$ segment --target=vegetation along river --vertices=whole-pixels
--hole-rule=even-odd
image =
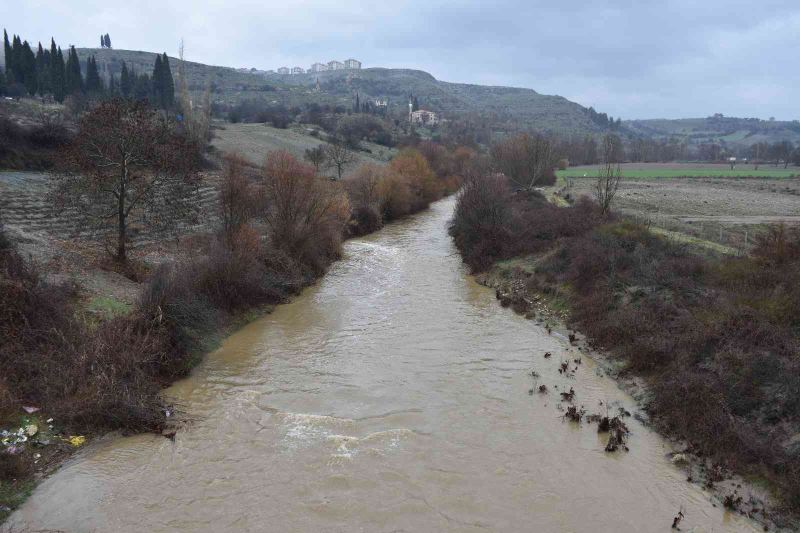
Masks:
[[[152,435],[107,439],[88,447],[41,486],[5,526],[14,530],[117,531],[614,531],[669,531],[674,516],[683,509],[683,531],[757,531],[753,524],[716,506],[669,461],[667,442],[629,417],[629,452],[606,453],[595,424],[577,424],[563,420],[556,391],[575,387],[576,403],[595,413],[616,402],[634,412],[634,404],[611,379],[599,376],[585,356],[573,379],[559,374],[558,367],[568,348],[563,340],[497,304],[493,291],[476,284],[462,265],[446,231],[454,200],[436,202],[428,211],[346,244],[346,254],[316,286],[230,337],[187,378],[165,392],[196,419],[172,440]],[[552,393],[530,395],[534,369]]]

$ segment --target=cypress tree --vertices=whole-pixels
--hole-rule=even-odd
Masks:
[[[125,62],[123,60],[121,73],[120,78],[120,91],[123,96],[127,98],[131,96],[132,88],[133,84]]]
[[[151,101],[154,106],[160,106],[162,98],[162,65],[161,56],[157,54],[155,61],[152,75],[150,79],[151,83]]]
[[[0,69],[0,95],[5,95],[7,91],[6,79],[4,69]]]
[[[162,78],[160,85],[161,85],[161,106],[165,109],[171,109],[174,105],[174,82],[171,71],[168,57],[164,51],[161,63],[162,65],[162,70],[161,74]]]
[[[105,48],[105,40],[103,35],[101,33],[100,40],[101,48]]]
[[[41,43],[39,43],[36,58],[36,67],[38,83],[38,90],[40,95],[52,93],[52,86],[50,78],[50,52],[42,47]]]
[[[87,61],[86,76],[85,85],[87,93],[100,94],[103,90],[103,85],[97,67],[95,56],[90,56]]]
[[[111,44],[111,40],[109,35],[107,32],[104,37],[105,47],[109,49],[113,48],[112,47]]]
[[[36,66],[37,66],[36,57],[29,44],[26,40],[22,45],[19,60],[19,68],[22,80],[30,96],[34,96],[36,94],[38,87],[38,78]]]
[[[56,47],[55,41],[51,37],[50,63],[50,83],[54,99],[59,103],[63,102],[65,94],[65,66],[61,49]]]
[[[73,94],[83,92],[83,82],[79,60],[74,45],[71,46],[69,51],[65,69],[65,94]]]
[[[7,32],[4,28],[4,50],[5,70],[8,71],[12,70],[12,61],[13,63],[12,48],[8,36]]]

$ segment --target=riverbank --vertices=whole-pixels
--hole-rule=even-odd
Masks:
[[[498,303],[504,307],[508,307],[562,340],[577,357],[587,357],[596,363],[598,375],[608,376],[616,382],[620,389],[633,398],[638,408],[633,414],[636,419],[655,430],[660,428],[651,420],[649,407],[654,399],[653,389],[643,376],[627,371],[625,362],[605,351],[594,348],[587,336],[569,326],[570,318],[565,295],[554,292],[545,293],[531,288],[530,279],[536,275],[537,264],[541,258],[531,256],[498,262],[487,271],[474,276],[478,283],[495,290]],[[721,466],[710,458],[695,453],[690,442],[667,432],[659,432],[670,441],[671,451],[668,455],[671,462],[686,474],[686,481],[699,487],[706,492],[715,506],[723,507],[754,520],[769,531],[794,531],[800,526],[800,522],[781,511],[781,504],[764,484],[753,478],[747,478]]]
[[[722,257],[698,252],[648,232],[647,228],[627,221],[599,216],[589,203],[559,209],[536,196],[511,195],[499,184],[468,186],[457,210],[451,232],[465,260],[477,271],[485,271],[484,282],[498,286],[501,302],[526,314],[536,301],[547,302],[570,327],[585,332],[591,347],[608,355],[606,367],[641,402],[656,429],[675,440],[682,460],[693,466],[687,477],[719,488],[725,506],[763,519],[762,490],[724,481],[732,471],[769,488],[767,517],[783,524],[798,511],[798,436],[796,372],[797,332],[796,279],[800,257],[800,238],[788,231],[775,230],[770,238],[759,243],[751,257]],[[475,213],[493,212],[493,219],[473,217]]]

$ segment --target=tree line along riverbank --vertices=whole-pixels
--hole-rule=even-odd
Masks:
[[[569,325],[585,333],[594,348],[606,350],[623,365],[623,375],[644,377],[651,393],[646,407],[658,430],[688,443],[686,452],[707,460],[721,472],[726,469],[767,482],[786,516],[800,512],[800,358],[800,231],[775,225],[758,243],[750,255],[735,258],[704,253],[651,233],[647,227],[613,214],[603,214],[595,203],[584,198],[566,207],[556,207],[536,192],[513,192],[501,175],[481,175],[469,180],[461,191],[450,230],[457,248],[474,272],[488,272],[500,261],[514,258],[519,267],[504,270],[518,288],[509,303],[525,312],[524,295],[539,295],[566,314]],[[734,507],[740,504],[734,496],[729,503]]]

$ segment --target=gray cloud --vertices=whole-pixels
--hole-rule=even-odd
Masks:
[[[175,53],[180,37],[185,38],[189,59],[219,65],[270,68],[309,64],[318,60],[357,57],[367,66],[421,68],[446,81],[529,87],[546,94],[559,94],[612,115],[633,118],[704,116],[717,112],[740,116],[800,118],[794,98],[800,77],[796,64],[800,32],[800,5],[794,0],[632,0],[580,1],[498,0],[491,2],[436,0],[403,0],[382,3],[351,0],[305,0],[286,2],[239,0],[190,1],[81,0],[59,3],[29,0],[2,18],[10,31],[35,41],[55,36],[59,43],[96,47],[97,34],[109,32],[116,47]]]

